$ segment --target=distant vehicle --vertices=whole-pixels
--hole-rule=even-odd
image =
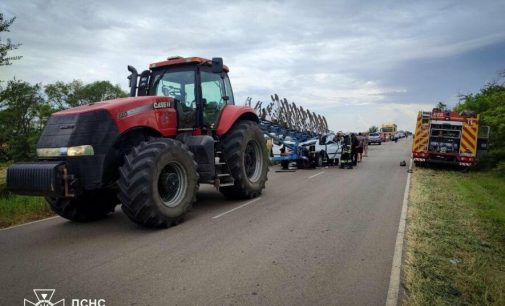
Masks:
[[[373,143],[381,145],[382,141],[381,136],[379,133],[370,133],[368,137],[368,144],[371,145]]]
[[[387,141],[391,139],[397,132],[397,125],[394,123],[384,123],[381,128],[380,131],[381,137],[383,141]]]

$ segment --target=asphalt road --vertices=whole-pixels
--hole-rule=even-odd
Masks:
[[[0,231],[0,305],[22,305],[24,298],[36,301],[32,288],[56,288],[53,300],[66,299],[69,306],[72,298],[106,299],[106,305],[221,305],[236,304],[303,305],[385,305],[396,236],[407,175],[406,167],[398,166],[402,160],[408,161],[411,141],[403,141],[370,147],[369,156],[353,170],[330,168],[298,171],[291,173],[275,173],[276,168],[271,169],[266,189],[261,197],[252,201],[228,201],[210,187],[202,187],[198,194],[198,202],[182,224],[168,229],[155,231],[142,229],[132,223],[116,207],[116,213],[104,220],[89,224],[72,223],[58,217],[10,229]]]

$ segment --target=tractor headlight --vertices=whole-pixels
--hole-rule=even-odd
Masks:
[[[92,146],[90,145],[83,145],[81,146],[69,147],[67,150],[67,156],[85,156],[94,155],[94,150]]]
[[[94,155],[94,148],[90,145],[81,145],[81,146],[54,148],[43,148],[37,149],[37,157],[49,157],[72,156],[87,156]]]

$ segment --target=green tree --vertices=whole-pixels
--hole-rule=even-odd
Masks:
[[[108,81],[97,81],[89,84],[83,85],[82,81],[78,80],[75,80],[69,83],[65,83],[60,81],[45,86],[45,92],[51,106],[59,110],[91,103],[123,97],[129,95],[121,89],[118,85],[113,85]]]
[[[19,44],[12,43],[8,37],[4,42],[0,36],[0,66],[9,65],[11,64],[11,61],[20,59],[22,56],[14,56],[8,57],[8,52],[16,49],[21,45]],[[15,21],[15,17],[5,20],[3,13],[0,12],[0,33],[5,32],[9,32],[9,28],[13,23]]]
[[[49,84],[44,87],[47,97],[49,104],[53,107],[58,110],[62,110],[70,107],[79,106],[80,104],[80,99],[79,94],[83,87],[83,82],[79,80],[75,80],[69,83],[58,81],[52,84]]]
[[[96,81],[82,87],[78,92],[79,101],[79,105],[89,104],[89,103],[102,101],[114,99],[128,96],[128,94],[121,89],[119,85],[113,85],[108,81]]]
[[[379,130],[377,126],[371,126],[368,131],[370,133],[375,133],[379,131],[377,130]]]
[[[35,147],[37,139],[51,112],[51,109],[44,99],[42,94],[40,85],[31,85],[26,82],[14,80],[8,82],[7,87],[0,94],[0,143],[2,146],[2,158],[15,161],[32,159],[35,155]]]
[[[486,85],[478,93],[460,96],[460,102],[455,106],[454,110],[459,112],[462,111],[472,111],[480,115],[481,125],[489,125],[491,129],[490,136],[490,152],[482,162],[483,167],[496,167],[501,161],[500,168],[505,172],[505,87],[505,83],[497,81]]]

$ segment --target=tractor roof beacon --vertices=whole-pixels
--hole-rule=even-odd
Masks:
[[[180,222],[193,203],[199,184],[214,184],[226,197],[239,198],[253,198],[261,194],[267,180],[268,164],[263,133],[258,126],[259,119],[252,108],[234,105],[233,93],[228,75],[229,70],[220,57],[209,60],[198,57],[170,57],[165,61],[154,63],[139,75],[134,67],[129,66],[130,97],[94,103],[65,110],[52,115],[38,142],[37,148],[38,162],[15,163],[7,170],[7,188],[14,193],[29,195],[45,196],[54,212],[72,221],[89,221],[99,219],[114,211],[115,206],[121,202],[124,213],[135,223],[148,227],[166,227]]]

